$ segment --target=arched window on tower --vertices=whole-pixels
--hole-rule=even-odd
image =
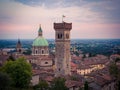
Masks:
[[[62,34],[61,33],[60,38],[62,38]]]
[[[58,33],[57,37],[59,38],[57,39],[62,39],[63,36],[62,33]]]
[[[57,36],[59,40],[59,33]]]

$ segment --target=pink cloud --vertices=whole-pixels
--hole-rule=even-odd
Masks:
[[[86,23],[75,23],[73,26],[72,33],[72,37],[75,38],[120,38],[119,33],[120,35],[120,29],[119,31],[120,27],[120,24],[102,24],[88,23],[90,24]]]

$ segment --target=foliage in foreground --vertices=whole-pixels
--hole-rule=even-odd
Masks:
[[[11,80],[7,74],[0,72],[0,90],[9,90],[10,85],[11,81]]]
[[[118,74],[118,70],[119,71],[117,66],[115,62],[111,62],[109,68],[110,75],[116,78],[117,78]]]
[[[120,71],[117,66],[116,63],[116,62],[120,60],[116,59],[115,62],[111,62],[109,67],[109,71],[110,75],[116,79],[117,80],[116,87],[117,85],[116,90],[120,90]]]
[[[68,90],[68,89],[65,85],[65,81],[67,81],[63,78],[59,77],[58,78],[54,78],[54,79],[51,85],[51,89],[49,90]]]
[[[32,69],[30,64],[26,62],[27,61],[23,58],[20,58],[14,61],[7,61],[2,68],[2,71],[7,74],[9,75],[13,82],[13,84],[12,82],[13,87],[21,88],[25,88],[29,86],[30,80],[32,76]]]
[[[89,82],[85,81],[84,86],[84,90],[88,90],[88,83]]]
[[[45,80],[42,80],[38,83],[40,84],[38,84],[33,87],[34,89],[35,90],[48,90],[49,89],[49,85],[48,84]]]

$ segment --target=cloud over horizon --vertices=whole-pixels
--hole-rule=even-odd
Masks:
[[[72,34],[71,38],[120,38],[119,33],[120,35],[120,5],[119,7],[120,0],[72,0],[1,0],[0,3],[0,39],[9,38],[19,38],[17,37],[29,39],[33,38],[34,39],[37,35],[37,31],[39,27],[39,24],[42,24],[42,28],[44,32],[44,36],[47,38],[54,38],[53,31],[54,33],[53,24],[55,22],[61,22],[61,18],[63,14],[66,16],[65,21],[68,22],[72,22],[73,24],[73,28],[71,32]]]

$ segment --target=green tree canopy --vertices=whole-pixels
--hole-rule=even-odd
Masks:
[[[109,68],[110,75],[116,78],[117,78],[118,74],[119,71],[117,66],[115,62],[111,62]]]
[[[30,80],[32,76],[32,69],[30,64],[26,62],[27,61],[23,58],[20,58],[14,61],[8,61],[4,64],[3,69],[2,67],[3,72],[7,73],[11,78],[13,81],[13,86],[17,87],[18,88],[23,88],[28,87],[28,86],[30,82]]]
[[[68,89],[65,85],[65,81],[67,81],[63,78],[59,77],[56,78],[55,77],[51,85],[51,90],[68,90]]]
[[[116,58],[115,61],[115,63],[119,61],[120,61],[120,58]]]
[[[85,81],[84,86],[84,90],[88,90],[88,83],[89,82]]]
[[[10,86],[11,80],[7,74],[0,72],[0,90],[8,90]]]
[[[117,61],[113,62],[111,62],[109,68],[109,72],[111,76],[116,78],[117,82],[116,87],[117,85],[117,90],[120,90],[120,71],[117,66],[116,63]]]
[[[76,81],[78,81],[80,79],[76,76],[71,76],[70,79]]]
[[[45,80],[41,80],[38,85],[34,86],[34,90],[48,90],[49,85],[48,84]]]

